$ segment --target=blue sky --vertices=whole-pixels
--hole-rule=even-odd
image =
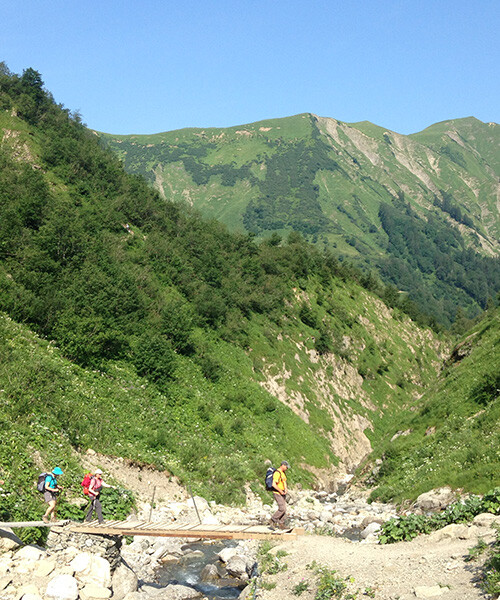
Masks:
[[[500,1],[416,0],[317,1],[313,0],[177,0],[109,0],[102,2],[3,0],[0,4],[0,57],[13,72],[20,73],[29,66],[37,69],[56,100],[72,110],[79,110],[88,127],[112,133],[151,133],[187,127],[229,126],[305,112],[309,112],[349,122],[368,120],[401,133],[412,133],[444,119],[474,116],[484,121],[500,122],[500,53],[499,49]]]

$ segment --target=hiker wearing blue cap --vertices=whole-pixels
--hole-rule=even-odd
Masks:
[[[63,471],[59,467],[55,467],[52,472],[47,474],[45,479],[44,494],[44,499],[49,505],[46,512],[42,518],[45,523],[49,523],[49,515],[51,521],[57,521],[56,512],[57,494],[62,490],[62,486],[59,485],[57,481],[57,477],[63,475]]]

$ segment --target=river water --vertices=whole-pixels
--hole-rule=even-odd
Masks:
[[[194,543],[189,545],[190,551],[199,551],[203,554],[199,556],[186,556],[178,563],[166,565],[160,568],[158,572],[158,584],[165,586],[172,584],[177,584],[189,586],[202,593],[211,600],[217,600],[221,599],[230,600],[238,598],[241,592],[236,580],[223,578],[213,581],[201,581],[201,573],[204,567],[209,564],[216,564],[220,573],[225,575],[217,554],[224,548],[236,546],[234,541],[212,543]]]

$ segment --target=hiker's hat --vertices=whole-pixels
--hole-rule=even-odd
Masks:
[[[284,461],[282,461],[281,465],[284,466],[288,467],[286,468],[291,468],[289,464],[285,459]]]
[[[103,474],[103,471],[100,469],[96,469],[95,474]]]
[[[63,475],[63,471],[59,467],[55,467],[52,472],[53,474],[58,475]]]

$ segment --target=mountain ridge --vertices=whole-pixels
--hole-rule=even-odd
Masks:
[[[285,235],[292,230],[299,230],[307,239],[377,272],[386,281],[407,292],[426,312],[448,327],[459,307],[473,315],[486,306],[487,296],[495,296],[500,287],[500,273],[497,258],[500,252],[500,218],[497,199],[500,189],[496,172],[500,154],[499,128],[468,118],[444,121],[415,134],[404,136],[368,122],[352,124],[307,113],[290,117],[262,121],[228,128],[187,129],[148,136],[114,136],[100,133],[102,141],[115,151],[128,171],[145,176],[166,199],[190,204],[207,216],[219,219],[233,230],[253,233],[260,239],[275,233]],[[465,274],[471,255],[474,259],[474,275]],[[475,292],[464,281],[471,277],[474,281]],[[448,261],[447,275],[439,266]],[[441,273],[437,282],[430,270]],[[411,229],[412,235],[408,241],[405,236]]]

